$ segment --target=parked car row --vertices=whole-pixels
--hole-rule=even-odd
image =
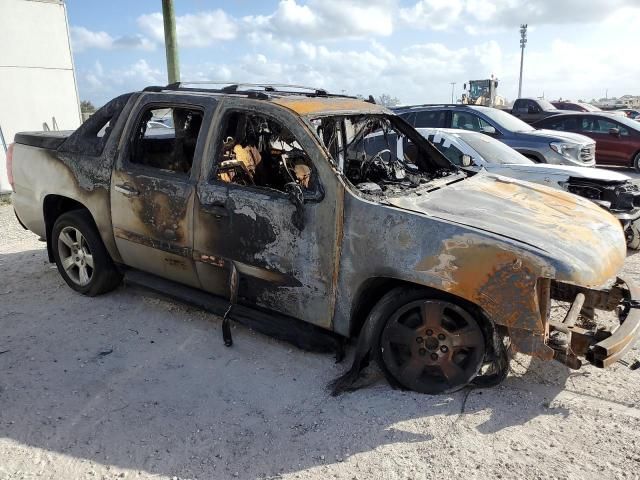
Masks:
[[[640,310],[630,306],[640,300],[640,290],[630,281],[618,278],[628,251],[620,221],[600,207],[638,199],[633,190],[626,191],[623,179],[575,172],[566,166],[552,181],[553,168],[548,165],[549,187],[489,172],[490,168],[470,168],[483,163],[523,164],[524,158],[489,141],[492,136],[543,162],[586,166],[594,164],[595,141],[581,134],[535,129],[506,112],[481,107],[449,106],[409,108],[397,112],[416,126],[449,127],[480,132],[465,139],[472,148],[463,159],[432,134],[430,141],[392,112],[379,105],[315,89],[268,85],[232,85],[215,89],[174,84],[122,95],[100,109],[74,132],[21,132],[6,156],[15,212],[22,225],[46,240],[48,256],[70,288],[88,297],[109,292],[126,279],[221,314],[224,345],[232,346],[229,320],[236,320],[305,348],[333,348],[338,355],[349,338],[356,342],[352,366],[332,385],[335,393],[353,388],[370,359],[376,361],[392,385],[425,393],[449,392],[469,385],[490,386],[507,377],[509,350],[579,368],[585,361],[603,369],[621,358],[640,336]],[[598,309],[618,316],[619,328],[605,332],[594,316],[590,325],[575,326],[579,314],[589,315]],[[553,319],[550,314],[552,300],[571,304],[564,319]],[[170,129],[157,125],[159,117],[172,119]],[[590,198],[586,191],[600,189],[601,199]]]
[[[631,167],[640,173],[640,123],[621,115],[612,115],[606,112],[584,112],[555,110],[553,114],[548,109],[538,121],[532,121],[533,116],[526,117],[531,121],[531,125],[503,110],[487,107],[455,104],[453,105],[428,105],[406,106],[395,108],[395,112],[417,128],[454,128],[479,132],[489,135],[510,146],[533,161],[552,164],[567,164],[579,166],[610,165]]]
[[[450,105],[427,105],[399,107],[393,110],[416,128],[454,128],[484,133],[501,141],[527,157],[537,162],[553,164],[566,164],[580,166],[595,166],[596,143],[589,137],[575,133],[545,130],[539,130],[517,118],[505,111],[489,107],[457,104]]]

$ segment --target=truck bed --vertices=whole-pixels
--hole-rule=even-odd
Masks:
[[[65,131],[55,131],[33,132],[20,132],[15,135],[15,143],[41,148],[56,150],[73,132],[73,130],[69,130]]]

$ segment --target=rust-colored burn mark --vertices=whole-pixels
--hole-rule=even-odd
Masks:
[[[373,104],[359,99],[339,97],[311,97],[297,96],[295,97],[286,97],[274,98],[272,102],[287,108],[301,115],[343,112],[356,112],[360,114],[375,113],[389,113],[387,109],[379,105]]]
[[[185,261],[181,259],[180,259],[165,257],[163,260],[167,265],[174,268],[178,268],[183,270],[187,270],[187,265]]]
[[[513,351],[531,355],[546,361],[554,359],[554,350],[545,343],[547,337],[543,334],[538,333],[516,328],[509,328],[509,335],[511,343],[511,347]]]
[[[178,245],[174,243],[155,239],[150,237],[125,230],[121,228],[115,227],[114,232],[115,237],[130,241],[142,245],[184,257],[191,258],[191,248]]]
[[[498,242],[492,243],[488,240],[472,234],[466,234],[445,241],[439,254],[423,258],[414,268],[418,271],[425,272],[442,280],[445,290],[480,305],[496,323],[507,326],[543,332],[535,286],[540,272],[545,270],[545,264],[533,256],[527,256]]]
[[[534,257],[557,259],[560,265],[555,273],[559,279],[591,287],[599,287],[612,277],[622,266],[625,256],[624,239],[619,221],[588,200],[546,187],[484,174],[479,174],[472,178],[430,193],[423,197],[406,197],[388,200],[395,206],[492,233],[503,238],[510,243],[514,241],[522,243],[524,248],[532,247],[544,254]],[[569,217],[581,220],[574,222],[566,221]],[[593,258],[600,258],[595,264]]]
[[[154,179],[149,180],[138,177],[131,177],[136,187],[140,192],[140,196],[131,198],[131,203],[136,216],[140,221],[140,226],[152,236],[156,238],[165,239],[177,243],[184,242],[187,237],[187,208],[189,202],[169,184],[159,182]]]
[[[224,268],[225,264],[225,260],[223,258],[212,255],[210,255],[200,252],[194,251],[194,260],[198,261],[212,265],[220,268]]]

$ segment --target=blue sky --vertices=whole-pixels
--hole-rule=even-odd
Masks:
[[[627,94],[640,94],[636,87],[640,72],[635,45],[640,39],[640,0],[306,0],[236,1],[175,0],[182,80],[212,80],[303,84],[351,94],[391,94],[405,103],[445,102],[451,99],[451,82],[456,82],[457,97],[465,81],[496,75],[501,81],[498,93],[512,100],[517,94],[519,59],[519,23],[526,22],[530,26],[525,59],[524,95],[588,99]],[[66,0],[80,96],[99,105],[122,92],[139,89],[146,85],[166,83],[166,76],[160,0],[112,0],[108,1]]]

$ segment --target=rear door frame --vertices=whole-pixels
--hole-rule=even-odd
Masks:
[[[196,182],[199,175],[210,126],[217,103],[214,98],[176,93],[142,93],[135,104],[123,130],[111,178],[111,218],[116,245],[124,263],[128,266],[194,287],[200,286],[192,256],[193,248],[193,202]],[[200,110],[203,115],[190,173],[186,175],[137,164],[130,162],[136,129],[144,112],[151,108],[180,108]]]

